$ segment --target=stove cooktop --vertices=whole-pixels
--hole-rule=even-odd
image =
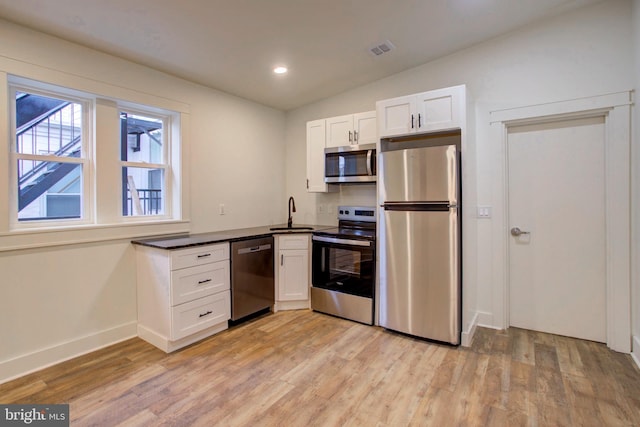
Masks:
[[[374,241],[376,237],[376,232],[375,228],[371,229],[359,229],[340,227],[334,227],[336,228],[325,229],[313,232],[313,234],[317,235],[334,237],[349,238],[354,239],[369,240]]]

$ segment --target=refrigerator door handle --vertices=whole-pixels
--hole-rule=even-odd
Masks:
[[[457,209],[458,206],[450,204],[447,202],[441,201],[443,202],[390,202],[384,203],[380,206],[386,211],[448,211],[451,209]]]

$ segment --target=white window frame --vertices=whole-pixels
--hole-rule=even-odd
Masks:
[[[152,118],[162,121],[162,159],[163,163],[154,163],[131,161],[122,161],[120,150],[118,150],[119,156],[120,172],[123,167],[128,167],[148,169],[163,169],[163,201],[164,205],[162,214],[156,215],[123,215],[122,197],[119,200],[119,212],[124,222],[147,222],[157,220],[164,220],[173,218],[173,209],[174,201],[171,193],[173,180],[172,168],[172,157],[170,153],[172,152],[172,120],[174,113],[154,108],[137,105],[133,106],[127,103],[118,103],[118,117],[121,112],[130,114]]]
[[[4,147],[0,148],[0,168],[6,172],[0,174],[0,200],[5,208],[0,210],[0,252],[62,245],[123,240],[170,234],[182,234],[190,232],[189,187],[189,175],[184,168],[184,162],[189,156],[190,105],[181,101],[106,82],[41,67],[33,64],[13,63],[8,61],[0,74],[0,131],[5,136]],[[83,219],[58,221],[46,220],[39,224],[29,221],[18,222],[17,160],[15,154],[15,112],[10,111],[15,104],[10,93],[13,86],[31,92],[58,97],[85,98],[90,108],[84,108],[84,115],[88,124],[85,134],[84,158],[88,159],[88,166],[82,170],[90,176],[84,184],[86,206]],[[166,159],[170,164],[165,175],[167,194],[163,201],[166,205],[165,215],[123,217],[121,207],[122,195],[119,134],[120,124],[118,113],[120,108],[168,117],[166,132]]]
[[[88,94],[54,85],[37,82],[12,76],[8,80],[9,85],[10,117],[10,149],[9,210],[10,230],[23,230],[47,228],[59,228],[79,226],[93,223],[95,218],[93,207],[94,172],[93,149],[94,141],[93,132],[94,98]],[[61,157],[52,155],[24,154],[17,152],[16,127],[16,92],[22,92],[69,101],[80,104],[82,109],[81,131],[82,135],[81,154],[79,158],[71,157]],[[46,219],[22,221],[18,220],[19,208],[18,160],[34,160],[77,164],[81,165],[82,170],[81,197],[81,217],[65,219]]]

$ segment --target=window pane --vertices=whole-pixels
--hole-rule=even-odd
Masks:
[[[120,113],[121,129],[121,161],[152,163],[163,163],[162,149],[163,139],[163,120],[122,112]]]
[[[157,169],[130,167],[123,167],[123,216],[130,216],[153,215],[164,215],[164,169]]]
[[[67,157],[79,157],[81,152],[82,136],[81,128],[82,124],[82,105],[60,99],[21,92],[16,92],[16,116],[15,120],[16,136],[16,151],[21,154],[48,155]]]
[[[18,181],[18,204],[19,208],[18,217],[19,221],[36,220],[46,220],[76,218],[82,218],[82,165],[78,164],[59,162],[36,162],[29,160],[18,160],[18,175],[22,174],[25,178]],[[23,173],[26,169],[30,173]]]

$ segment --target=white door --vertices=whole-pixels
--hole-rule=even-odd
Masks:
[[[606,257],[605,190],[605,125],[603,117],[595,117],[509,127],[507,143],[508,156],[509,242],[509,322],[512,326],[602,342],[606,342]],[[523,233],[518,235],[516,228]]]

